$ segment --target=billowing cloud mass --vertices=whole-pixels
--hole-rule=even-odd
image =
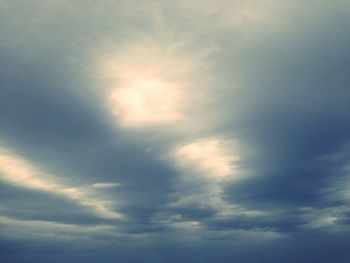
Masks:
[[[350,4],[346,1],[298,1],[288,2],[272,0],[254,1],[245,0],[213,1],[182,0],[136,1],[18,1],[0,0],[0,202],[0,262],[7,262],[234,262],[346,262],[350,260],[347,245],[350,241],[350,51]]]

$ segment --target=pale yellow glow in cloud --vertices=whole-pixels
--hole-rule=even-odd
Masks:
[[[113,52],[106,52],[106,55],[98,57],[98,62],[99,74],[104,80],[105,85],[104,94],[108,111],[117,118],[118,123],[125,127],[140,128],[153,126],[160,127],[175,125],[180,124],[183,126],[190,117],[189,109],[193,110],[199,104],[194,100],[204,102],[203,96],[205,92],[205,88],[201,86],[201,92],[195,92],[199,87],[197,80],[200,79],[196,73],[200,64],[197,58],[188,54],[181,54],[181,43],[178,43],[166,45],[145,39],[140,39],[137,43],[119,47]],[[201,76],[201,82],[206,77]]]
[[[234,162],[238,160],[238,156],[231,153],[228,148],[233,143],[229,141],[220,140],[216,139],[204,139],[188,144],[182,145],[175,150],[175,155],[178,162],[181,167],[189,169],[195,169],[200,172],[204,175],[214,178],[221,178],[233,175],[235,167]]]
[[[103,218],[112,219],[118,219],[122,217],[122,215],[109,209],[105,200],[95,197],[93,193],[85,189],[77,187],[70,187],[63,184],[53,177],[45,173],[27,161],[20,157],[5,149],[0,149],[0,180],[4,181],[17,186],[46,192],[59,195],[74,201],[81,205],[89,208],[97,215]]]
[[[337,217],[329,215],[322,215],[307,224],[306,223],[306,227],[314,229],[324,228],[331,227],[335,226],[338,219]]]
[[[152,76],[142,75],[143,72],[134,72],[133,75],[126,79],[123,79],[119,86],[112,90],[108,98],[108,101],[113,112],[116,115],[121,119],[122,124],[129,126],[138,126],[173,123],[184,118],[180,108],[183,98],[180,88],[177,84],[165,81]]]

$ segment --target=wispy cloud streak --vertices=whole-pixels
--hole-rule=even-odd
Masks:
[[[94,196],[94,193],[82,187],[71,187],[64,184],[59,180],[53,176],[48,174],[21,157],[11,152],[4,148],[0,148],[0,179],[6,182],[19,187],[28,188],[34,190],[42,191],[61,196],[71,200],[78,204],[88,208],[98,216],[107,219],[118,219],[123,218],[121,214],[108,208],[108,201]]]

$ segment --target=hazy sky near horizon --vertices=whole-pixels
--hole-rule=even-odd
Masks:
[[[0,262],[56,262],[259,262],[345,262],[349,260],[350,224],[350,2],[345,0],[326,1],[230,0],[209,1],[185,0],[109,0],[35,1],[0,0]]]

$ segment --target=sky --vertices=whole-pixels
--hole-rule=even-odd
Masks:
[[[350,2],[345,0],[280,1],[276,0],[153,0],[70,0],[0,0],[0,261],[8,263],[103,262],[228,262],[266,263],[349,262],[350,225]]]

